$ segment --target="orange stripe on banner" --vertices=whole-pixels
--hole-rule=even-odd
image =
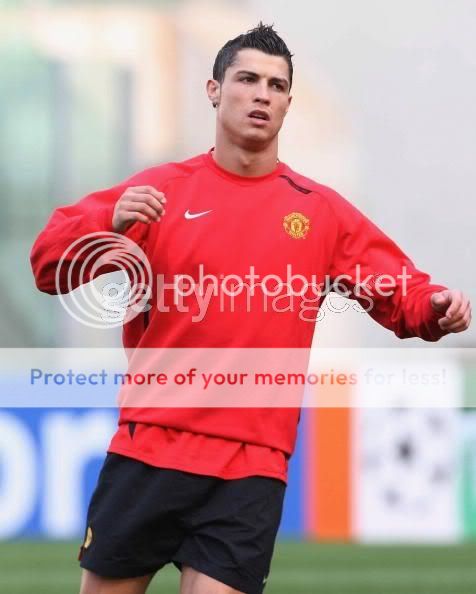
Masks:
[[[315,538],[333,540],[347,540],[351,538],[351,409],[347,407],[340,408],[319,408],[309,409],[307,433],[311,472],[308,486],[307,525],[310,535]]]

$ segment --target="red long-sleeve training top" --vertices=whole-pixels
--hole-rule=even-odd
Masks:
[[[337,279],[352,292],[361,279],[366,279],[366,286],[374,288],[383,274],[398,281],[404,267],[409,277],[405,288],[398,283],[391,296],[382,296],[372,290],[373,307],[368,313],[380,324],[392,330],[401,338],[417,336],[433,342],[445,334],[438,325],[439,314],[432,310],[429,295],[446,287],[431,284],[428,275],[418,270],[400,248],[358,210],[332,189],[300,175],[281,162],[272,173],[261,177],[241,177],[217,166],[210,152],[179,163],[172,163],[150,168],[112,188],[92,193],[73,205],[57,208],[32,248],[31,262],[38,289],[55,295],[68,290],[66,276],[56,275],[58,261],[72,243],[83,235],[96,232],[112,232],[112,217],[115,204],[128,186],[150,185],[165,193],[167,214],[160,222],[150,224],[136,223],[124,234],[144,249],[154,275],[163,275],[164,282],[173,282],[174,275],[185,274],[198,279],[200,266],[205,274],[243,278],[252,270],[261,278],[270,274],[286,280],[288,269],[307,278]],[[294,448],[299,412],[298,408],[162,408],[128,407],[121,410],[119,426],[109,450],[140,459],[150,464],[230,478],[259,474],[286,480],[287,461]],[[158,308],[157,283],[154,279],[150,310],[137,316],[123,326],[123,343],[126,348],[310,348],[315,324],[303,318],[300,308],[245,307],[246,303],[237,298],[233,309],[220,307],[220,299],[211,300],[202,321],[193,321],[199,312],[192,295],[182,308]],[[78,264],[84,262],[84,255],[72,249],[67,257]],[[85,279],[90,281],[95,273],[88,264]],[[73,288],[79,283],[73,268],[72,278]],[[365,297],[360,299],[364,307],[368,303]],[[110,270],[106,264],[98,272]]]

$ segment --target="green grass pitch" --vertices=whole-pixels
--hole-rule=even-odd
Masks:
[[[351,544],[323,544],[281,541],[277,546],[270,576],[265,594],[476,594],[476,544],[452,546],[371,546]],[[0,543],[0,593],[8,594],[77,594],[79,583],[79,569],[76,560],[79,544],[68,542],[41,542],[20,541]],[[149,590],[150,594],[176,594],[178,590],[178,571],[170,566],[161,571],[154,580]]]

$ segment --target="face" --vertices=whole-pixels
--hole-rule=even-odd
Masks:
[[[232,65],[226,70],[224,80],[221,85],[216,81],[210,80],[207,84],[207,91],[211,101],[217,103],[217,133],[227,135],[232,142],[245,148],[256,149],[262,148],[275,141],[291,102],[289,91],[289,70],[287,62],[283,57],[269,55],[255,49],[245,49],[238,52]]]

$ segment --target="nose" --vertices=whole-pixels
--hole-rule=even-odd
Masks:
[[[266,80],[261,80],[260,84],[256,85],[256,92],[254,102],[261,103],[265,105],[270,105],[270,98],[268,85]]]

